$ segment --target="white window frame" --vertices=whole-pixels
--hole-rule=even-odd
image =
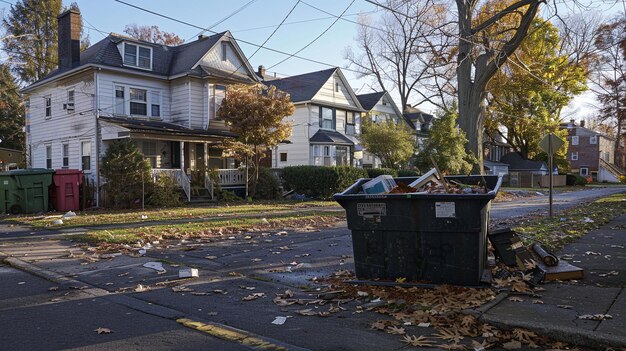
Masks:
[[[146,70],[152,70],[153,62],[153,49],[152,47],[140,45],[133,43],[124,42],[122,46],[122,51],[123,65],[133,67]],[[139,65],[140,61],[140,48],[149,50],[149,66],[147,67]],[[127,50],[128,45],[134,47],[134,62],[130,62],[126,60]],[[131,53],[129,49],[128,54]]]
[[[127,93],[126,92],[126,87],[122,85],[115,84],[114,87],[114,96],[113,113],[117,115],[125,115],[126,113],[126,102],[127,102],[125,97]],[[118,91],[119,91],[123,92],[121,98],[117,96]]]
[[[75,110],[75,89],[73,88],[67,90],[67,98],[66,109],[67,113],[73,113]]]
[[[280,152],[279,157],[279,161],[282,162],[287,162],[288,160],[288,153],[286,152]],[[283,154],[284,156],[284,161],[283,158]]]
[[[225,62],[226,61],[228,60],[228,45],[230,45],[226,42],[222,42],[221,45],[221,60]]]
[[[52,97],[51,95],[48,95],[44,96],[44,118],[47,119],[51,119],[52,115]]]
[[[577,136],[572,136],[571,141],[573,146],[574,145],[579,145],[579,137]]]
[[[69,169],[70,147],[69,141],[65,141],[63,142],[62,143],[62,168],[65,169]]]
[[[81,164],[80,166],[82,171],[87,173],[91,172],[91,159],[92,149],[91,140],[84,140],[80,142],[81,152]],[[85,163],[85,158],[88,157],[88,161],[89,162]],[[87,149],[86,147],[87,144]]]
[[[589,171],[588,167],[580,167],[579,172],[580,175],[583,176],[589,176]],[[584,169],[584,173],[583,171]]]
[[[149,90],[142,88],[131,87],[128,89],[129,93],[128,92],[129,100],[129,115],[133,116],[148,117],[150,116],[148,107],[149,105],[148,98],[148,94]],[[133,113],[132,108],[132,103],[137,104],[141,104],[145,105],[145,114],[141,114]],[[136,91],[141,91],[143,92],[144,100],[134,99],[132,96],[133,90]]]
[[[146,118],[162,119],[163,113],[163,97],[162,90],[141,86],[130,85],[122,83],[114,82],[113,87],[113,104],[112,111],[114,115],[123,116],[128,116]],[[146,114],[131,114],[131,103],[145,104],[146,108]],[[141,100],[136,100],[131,98],[131,90],[139,90],[145,92],[145,101]],[[124,96],[117,97],[119,91]],[[158,110],[158,115],[153,113],[155,109]]]
[[[571,152],[571,160],[573,161],[577,161],[578,159],[578,152]]]
[[[149,90],[148,92],[149,108],[150,117],[155,117],[160,119],[162,114],[161,93],[160,91],[153,90]],[[155,106],[157,108],[157,112],[155,115]]]
[[[44,153],[45,151],[45,165],[47,169],[52,169],[53,167],[52,148],[52,144],[45,144]]]
[[[598,142],[598,136],[596,135],[594,135],[589,137],[589,143],[592,145],[596,145]]]

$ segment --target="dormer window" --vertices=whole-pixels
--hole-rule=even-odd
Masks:
[[[151,69],[152,59],[152,48],[126,43],[124,45],[124,64],[126,65],[133,66],[145,69]]]

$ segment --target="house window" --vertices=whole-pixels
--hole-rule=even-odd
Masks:
[[[154,117],[160,117],[160,92],[156,91],[151,91],[151,116]]]
[[[320,106],[320,128],[329,129],[334,129],[335,123],[335,110],[331,108],[323,107]]]
[[[283,162],[287,162],[287,154],[286,152],[284,153],[280,153],[280,161]]]
[[[126,114],[125,113],[125,88],[122,86],[115,86],[115,103],[114,110],[115,114],[122,115]]]
[[[579,137],[577,136],[572,136],[571,141],[572,141],[572,145],[578,145],[579,143]]]
[[[51,145],[47,145],[45,146],[46,158],[46,168],[51,169],[52,169],[52,147]]]
[[[142,89],[131,88],[129,89],[130,101],[130,114],[132,115],[147,116],[147,91]]]
[[[348,111],[346,117],[346,129],[345,133],[348,135],[354,135],[356,134],[355,121],[355,113],[353,112]]]
[[[338,146],[334,149],[336,149],[335,154],[335,161],[337,166],[344,165],[348,165],[348,147],[344,146]]]
[[[44,97],[45,114],[45,118],[47,119],[51,118],[51,96],[49,95]]]
[[[340,86],[339,82],[335,82],[335,92],[339,92],[340,90]]]
[[[67,91],[67,102],[66,109],[68,113],[69,113],[74,111],[75,101],[75,90],[73,89]]]
[[[84,171],[90,171],[91,169],[91,142],[89,141],[85,141],[81,142],[81,169]]]
[[[590,136],[589,141],[590,144],[597,144],[597,136],[593,135],[595,136]]]
[[[331,166],[331,146],[323,146],[323,161],[324,166]]]
[[[140,68],[151,69],[151,65],[152,49],[148,47],[139,46],[131,44],[125,43],[124,46],[124,64],[126,65],[135,66]]]
[[[63,155],[62,162],[62,168],[69,168],[69,144],[67,143],[63,143],[62,146],[62,157]]]
[[[214,85],[213,88],[213,96],[211,99],[212,109],[211,107],[212,112],[212,116],[217,117],[217,113],[219,110],[221,106],[222,100],[225,98],[226,94],[226,87],[221,85]]]
[[[578,160],[578,152],[572,152],[571,155],[571,160],[574,161]]]
[[[586,167],[581,167],[579,171],[580,175],[583,176],[587,176],[589,175],[588,168]]]
[[[227,61],[228,45],[227,43],[223,42],[221,48],[222,46],[222,61]]]
[[[144,156],[144,158],[148,161],[152,168],[156,168],[157,154],[157,143],[153,141],[143,141],[142,144],[142,152]]]

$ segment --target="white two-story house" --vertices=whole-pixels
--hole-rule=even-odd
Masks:
[[[365,111],[364,117],[370,118],[373,123],[379,123],[387,121],[392,121],[396,123],[407,123],[404,119],[402,114],[388,92],[384,91],[357,95],[358,100]],[[381,168],[381,163],[380,159],[372,154],[367,152],[367,150],[363,150],[363,156],[361,160],[362,167],[367,168]]]
[[[28,167],[62,169],[81,169],[98,188],[104,180],[100,178],[100,159],[113,139],[132,138],[151,164],[155,175],[167,175],[176,178],[190,200],[193,187],[208,187],[206,173],[207,169],[221,169],[220,175],[224,185],[242,184],[243,178],[234,167],[234,160],[224,156],[222,144],[225,139],[234,137],[222,121],[216,120],[216,113],[230,83],[259,83],[258,77],[230,33],[225,32],[209,36],[200,36],[197,40],[178,46],[159,45],[115,34],[111,34],[81,53],[79,46],[81,28],[80,11],[68,10],[59,16],[58,69],[22,90],[26,105],[26,135]]]

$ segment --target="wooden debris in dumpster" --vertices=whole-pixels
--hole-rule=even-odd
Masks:
[[[402,182],[397,182],[397,185],[388,193],[390,194],[403,193],[413,193],[417,192],[417,189],[408,185],[407,185]]]

